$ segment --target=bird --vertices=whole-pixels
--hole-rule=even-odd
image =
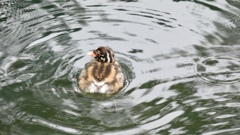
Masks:
[[[115,56],[112,49],[109,47],[105,46],[101,46],[96,49],[86,54],[89,55],[95,58],[86,64],[85,63],[85,68],[83,68],[79,76],[78,87],[85,93],[93,93],[106,94],[108,95],[117,93],[123,87],[124,83],[124,75],[122,71],[121,67],[118,61],[116,61]]]

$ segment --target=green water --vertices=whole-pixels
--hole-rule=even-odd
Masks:
[[[66,0],[62,1],[50,0],[1,0],[0,6],[0,134],[5,135],[75,135],[79,134],[130,135],[144,134],[179,135],[198,135],[239,134],[240,115],[239,107],[240,85],[239,81],[240,71],[240,33],[239,17],[240,9],[240,2],[233,0],[196,0],[192,1],[182,0],[151,0],[96,0],[92,1],[74,0]],[[122,66],[126,80],[124,88],[117,94],[109,98],[99,100],[91,96],[82,94],[77,85],[77,78],[84,65],[92,59],[85,54],[89,51],[103,45],[107,45],[114,50],[116,58]]]

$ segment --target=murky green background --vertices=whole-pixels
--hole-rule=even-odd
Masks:
[[[193,135],[197,134],[210,135],[240,134],[240,53],[240,1],[234,0],[93,0],[1,0],[0,5],[0,135],[66,135],[89,134],[120,135],[154,134],[169,135]],[[78,74],[84,66],[91,58],[85,55],[88,51],[102,45],[106,45],[112,48],[123,69],[126,79],[124,88],[116,95],[106,100],[98,100],[81,93],[77,86],[77,80]]]

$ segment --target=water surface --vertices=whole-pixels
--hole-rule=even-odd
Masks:
[[[75,135],[80,134],[167,134],[173,135],[198,134],[210,135],[221,134],[238,134],[240,130],[239,102],[240,48],[239,43],[240,27],[239,22],[240,2],[233,0],[215,0],[211,1],[203,0],[188,1],[184,0],[171,0],[167,1],[161,0],[96,0],[92,1],[72,0],[57,1],[53,0],[3,0],[0,4],[0,125],[0,134],[22,134],[26,135],[39,134]],[[78,74],[91,58],[86,56],[87,52],[102,45],[106,45],[112,48],[123,69],[126,78],[124,87],[116,96],[103,100],[97,100],[82,94],[77,85]]]

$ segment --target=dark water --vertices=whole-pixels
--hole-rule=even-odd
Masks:
[[[223,134],[240,134],[240,46],[240,2],[236,0],[146,0],[66,0],[59,1],[53,0],[1,0],[0,5],[0,131],[2,135],[38,135],[47,134],[56,135],[95,134],[114,135],[126,134],[130,135],[141,134],[152,134],[175,135],[198,134],[208,135]],[[82,94],[77,87],[77,74],[91,58],[84,55],[89,51],[101,45],[108,45],[116,52],[116,56],[123,68],[126,77],[125,86],[121,92],[111,98],[99,101]]]

